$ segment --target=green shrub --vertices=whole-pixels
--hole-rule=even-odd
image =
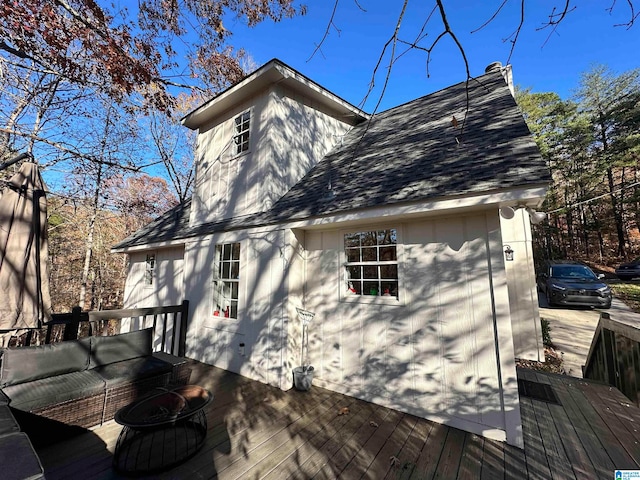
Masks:
[[[542,335],[543,343],[546,346],[553,346],[551,339],[550,332],[551,330],[550,323],[547,319],[543,318],[541,318]]]

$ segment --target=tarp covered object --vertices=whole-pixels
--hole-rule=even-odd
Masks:
[[[18,329],[39,328],[43,321],[51,320],[51,305],[48,276],[47,210],[44,183],[35,163],[25,162],[4,188],[0,200],[0,331]]]

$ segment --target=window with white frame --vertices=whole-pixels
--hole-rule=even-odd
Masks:
[[[234,119],[234,143],[235,147],[234,154],[237,155],[249,150],[250,122],[250,111],[246,111]]]
[[[145,285],[153,285],[154,281],[156,264],[156,253],[150,253],[146,255],[146,258],[144,280]]]
[[[214,266],[213,297],[213,315],[229,318],[238,319],[238,313],[240,258],[240,243],[216,244],[216,249]]]
[[[365,231],[344,234],[344,244],[346,261],[345,266],[346,283],[347,293],[353,295],[398,297],[397,229],[383,229],[385,230]]]

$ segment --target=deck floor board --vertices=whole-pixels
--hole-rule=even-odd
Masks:
[[[190,478],[279,480],[286,479],[384,478],[389,479],[483,479],[613,478],[614,469],[640,469],[640,410],[617,390],[577,378],[518,369],[518,378],[551,386],[559,404],[522,396],[520,404],[524,443],[523,449],[313,386],[310,392],[284,391],[193,361],[192,383],[201,385],[214,393],[214,401],[207,407],[208,433],[204,446],[194,457],[178,467],[153,477],[161,480]],[[121,427],[113,421],[74,438],[37,449],[48,479],[86,479],[121,480],[112,468],[113,452]]]

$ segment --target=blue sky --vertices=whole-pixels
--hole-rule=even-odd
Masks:
[[[332,28],[320,51],[309,61],[316,45],[322,39],[334,5],[332,0],[309,0],[307,15],[277,23],[266,22],[249,30],[237,22],[227,26],[234,34],[231,41],[234,46],[246,48],[258,66],[273,58],[278,58],[346,100],[357,105],[365,96],[376,63],[396,24],[403,2],[399,0],[358,0],[359,8],[354,0],[341,0],[333,22],[340,31]],[[561,8],[565,2],[537,2],[529,0],[526,4],[525,21],[511,60],[515,83],[538,92],[553,91],[567,99],[578,84],[579,75],[597,63],[605,64],[617,73],[640,67],[640,22],[630,29],[614,25],[628,21],[629,11],[626,2],[616,2],[613,14],[606,11],[614,1],[574,0],[576,7],[553,32],[548,28],[540,30],[555,3]],[[478,32],[470,33],[488,20],[503,0],[464,1],[460,0],[444,0],[450,24],[466,51],[472,75],[480,75],[492,61],[507,63],[511,43],[502,41],[517,29],[520,17],[520,1],[510,0],[495,20]],[[427,78],[427,54],[417,50],[407,53],[393,67],[391,79],[379,109],[384,110],[464,80],[466,75],[462,58],[451,39],[447,36],[434,48]],[[436,3],[411,0],[400,30],[400,38],[412,41]],[[428,48],[443,29],[437,11],[424,30],[429,34],[420,45]],[[371,113],[379,97],[379,88],[366,105],[365,110]],[[388,61],[387,56],[376,80],[378,87],[382,84]]]

